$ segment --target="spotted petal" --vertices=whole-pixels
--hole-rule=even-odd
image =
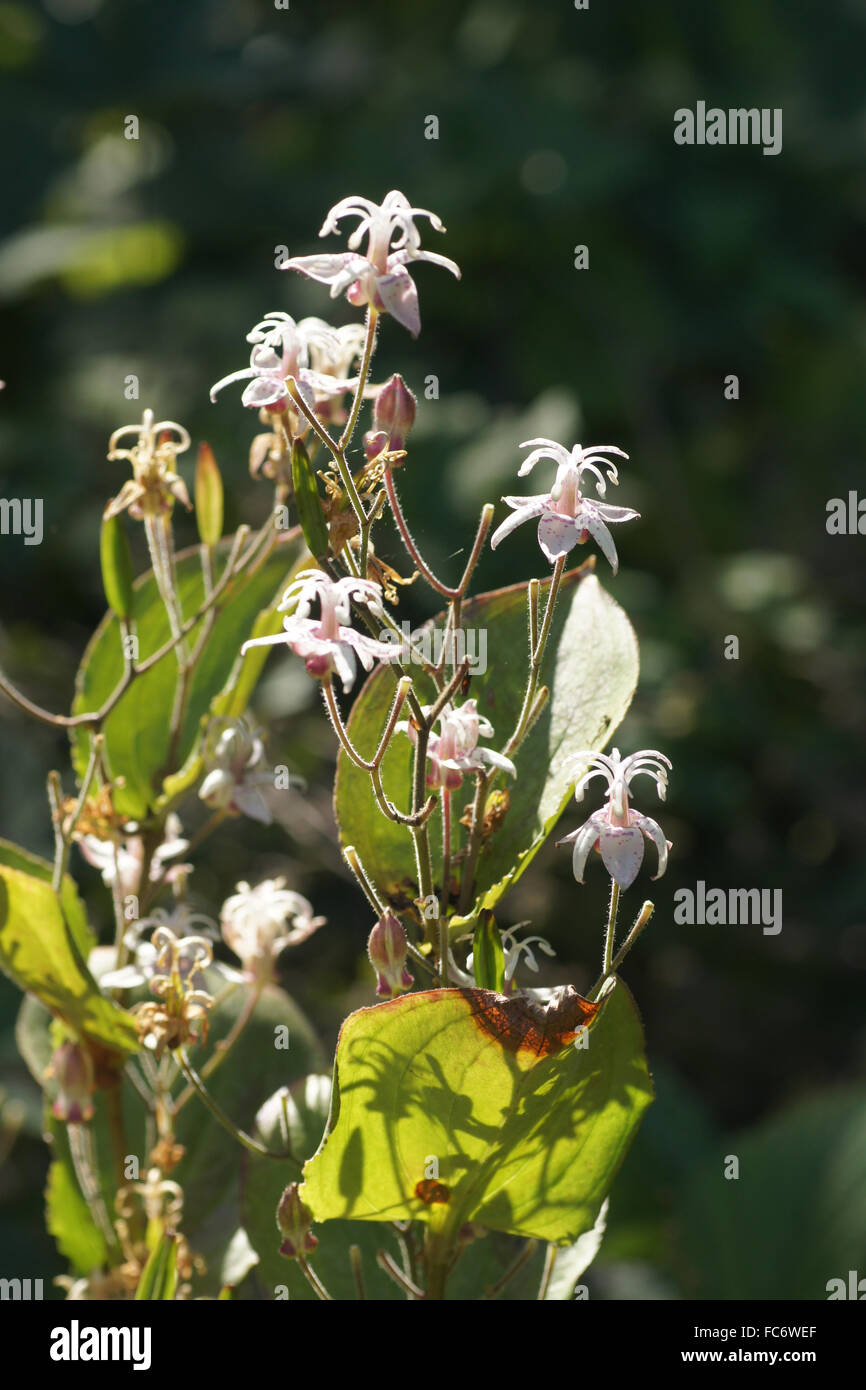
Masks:
[[[634,881],[640,868],[644,854],[644,843],[641,831],[637,825],[622,827],[612,826],[608,824],[599,836],[599,844],[602,860],[612,877],[623,890],[628,888]]]

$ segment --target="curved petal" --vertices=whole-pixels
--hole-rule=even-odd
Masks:
[[[557,846],[569,843],[573,843],[573,874],[578,883],[582,883],[586,860],[590,851],[599,838],[601,832],[607,824],[605,812],[599,811],[592,814],[584,824],[557,842]]]
[[[632,509],[611,504],[599,502],[594,504],[595,510],[604,520],[615,523],[638,518],[641,514]]]
[[[215,402],[217,393],[226,386],[234,382],[256,376],[257,374],[254,368],[248,367],[231,373],[220,380],[211,387],[210,392],[210,401]]]
[[[505,771],[510,775],[516,778],[517,770],[513,762],[504,755],[486,748],[478,748],[473,755],[484,763]]]
[[[579,541],[582,529],[573,519],[552,514],[546,514],[539,523],[538,532],[538,542],[546,558],[553,563],[561,556],[570,552]]]
[[[608,825],[602,831],[599,837],[599,845],[601,856],[606,868],[622,890],[627,889],[637,876],[644,856],[644,841],[640,830],[635,824],[624,828]]]
[[[607,527],[598,515],[594,508],[584,506],[581,510],[577,520],[591,535],[610,564],[613,574],[617,574],[618,566],[618,557],[612,537]]]
[[[366,259],[348,252],[321,254],[290,258],[280,268],[284,270],[293,269],[320,283],[331,285],[342,282],[349,283],[369,267]]]
[[[659,879],[666,870],[669,850],[672,846],[666,839],[663,831],[655,820],[636,811],[630,811],[630,820],[656,847],[658,854],[658,870],[653,879]]]
[[[375,277],[378,293],[387,311],[416,338],[421,326],[417,289],[411,276],[403,267],[397,267],[392,273]]]
[[[491,548],[495,550],[503,539],[523,523],[540,515],[547,501],[546,496],[539,499],[534,499],[519,507],[496,529],[491,538]]]

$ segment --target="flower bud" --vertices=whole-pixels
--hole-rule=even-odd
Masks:
[[[299,1184],[293,1183],[285,1188],[278,1205],[276,1219],[278,1228],[283,1239],[278,1252],[288,1259],[298,1258],[315,1250],[319,1241],[311,1232],[312,1214],[299,1197]]]
[[[406,965],[408,942],[405,930],[396,916],[388,909],[372,930],[368,943],[368,955],[377,975],[376,994],[385,998],[390,998],[411,987],[415,980]]]
[[[416,412],[416,401],[399,374],[394,374],[378,394],[374,408],[374,426],[376,431],[384,432],[388,437],[388,447],[390,451],[402,450],[405,446],[405,440],[415,420]]]
[[[94,1111],[91,1096],[94,1086],[93,1066],[89,1053],[77,1043],[66,1041],[59,1046],[53,1054],[46,1074],[54,1078],[58,1086],[58,1094],[52,1106],[52,1112],[57,1119],[67,1123],[83,1123],[93,1119]]]

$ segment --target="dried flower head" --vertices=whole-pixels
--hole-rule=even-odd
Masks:
[[[185,483],[175,470],[176,456],[190,447],[190,436],[184,427],[172,421],[155,422],[153,410],[145,409],[141,423],[118,428],[109,439],[108,460],[128,460],[133,466],[133,477],[125,483],[116,497],[109,502],[104,513],[106,518],[117,515],[126,508],[135,520],[171,513],[176,498],[190,511],[191,504]],[[129,447],[118,448],[118,441],[129,435],[136,435],[136,442]]]

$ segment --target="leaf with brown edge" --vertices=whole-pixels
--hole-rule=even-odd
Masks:
[[[547,1009],[524,996],[509,997],[478,989],[421,991],[353,1014],[343,1024],[338,1043],[329,1127],[316,1155],[305,1165],[302,1195],[318,1223],[334,1219],[372,1221],[415,1220],[445,1222],[455,1232],[471,1221],[493,1230],[571,1244],[594,1225],[615,1174],[652,1095],[639,1017],[627,988],[618,980],[600,1005],[591,1003],[567,986]]]

